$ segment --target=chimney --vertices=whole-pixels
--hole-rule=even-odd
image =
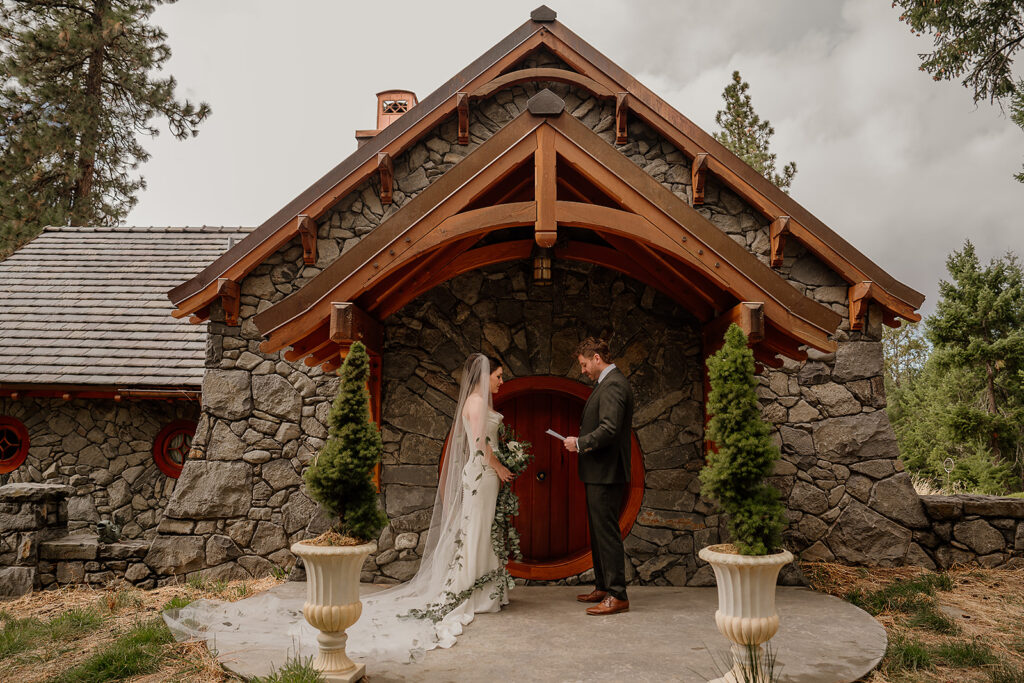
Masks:
[[[359,147],[372,138],[418,103],[416,96],[412,91],[392,89],[377,93],[377,114],[376,130],[357,130],[355,134]]]

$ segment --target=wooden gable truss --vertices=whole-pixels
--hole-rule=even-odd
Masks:
[[[773,239],[772,262],[782,264],[786,237],[797,240],[856,289],[862,311],[869,300],[882,306],[885,323],[898,326],[897,318],[916,321],[924,296],[894,279],[792,199],[614,63],[553,18],[553,12],[544,8],[494,47],[363,146],[197,276],[168,293],[176,308],[174,315],[200,322],[209,316],[209,306],[217,297],[219,279],[240,280],[299,233],[300,215],[319,221],[335,203],[375,173],[380,173],[382,195],[390,169],[382,168],[381,153],[395,159],[450,115],[458,118],[460,143],[468,143],[468,116],[471,103],[512,84],[530,81],[555,81],[569,83],[616,102],[616,142],[626,141],[627,115],[643,121],[692,159],[694,204],[701,203],[708,172],[761,213],[773,225],[786,218],[785,230]],[[572,69],[514,69],[525,57],[540,49],[548,49]],[[858,329],[863,317],[851,318],[851,328]]]
[[[335,370],[351,341],[332,320],[340,305],[357,312],[372,328],[410,301],[447,280],[486,265],[529,257],[535,246],[554,247],[554,257],[589,262],[622,272],[665,293],[707,324],[745,300],[758,303],[763,323],[753,343],[759,359],[778,366],[777,353],[803,360],[802,344],[830,352],[836,345],[829,337],[840,323],[839,315],[802,295],[724,233],[562,109],[563,103],[548,90],[533,97],[527,110],[427,188],[297,292],[253,318],[268,340],[261,347],[268,354],[291,345],[284,358]],[[487,242],[482,238],[501,229],[531,227],[530,239],[519,234],[503,241]],[[597,237],[591,241],[561,237],[561,228],[580,228]]]

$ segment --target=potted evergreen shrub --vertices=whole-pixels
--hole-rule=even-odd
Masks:
[[[742,679],[739,673],[752,661],[760,660],[761,644],[767,642],[778,630],[779,620],[775,608],[775,586],[780,569],[795,559],[792,554],[781,547],[781,533],[786,523],[784,508],[779,499],[778,491],[767,482],[779,454],[770,437],[770,426],[762,419],[757,398],[753,355],[747,344],[747,335],[734,323],[726,332],[723,347],[707,361],[710,385],[707,407],[710,416],[705,437],[712,445],[700,475],[702,495],[717,502],[722,512],[726,514],[731,543],[708,546],[699,551],[699,556],[713,566],[718,588],[719,606],[715,616],[718,628],[733,644],[735,668],[722,680]]]
[[[307,578],[307,599],[302,610],[306,620],[318,630],[319,651],[313,666],[334,681],[359,679],[363,676],[365,664],[356,665],[346,654],[346,629],[357,621],[362,611],[362,604],[359,598],[359,577],[364,560],[375,549],[375,540],[388,520],[379,507],[372,474],[382,451],[382,439],[370,416],[367,383],[369,375],[369,359],[365,346],[357,341],[352,345],[340,370],[340,384],[329,418],[329,438],[304,476],[308,494],[336,521],[331,529],[315,539],[297,542],[290,549],[304,560]]]

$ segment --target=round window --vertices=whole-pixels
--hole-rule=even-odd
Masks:
[[[175,478],[179,476],[189,452],[197,424],[192,421],[180,420],[167,425],[158,435],[154,443],[154,460],[161,471],[168,476]]]
[[[0,416],[0,474],[5,474],[16,470],[26,459],[29,446],[29,437],[26,427],[19,421],[11,417]]]

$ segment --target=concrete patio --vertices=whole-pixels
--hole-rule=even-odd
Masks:
[[[366,662],[367,680],[375,682],[421,681],[706,681],[719,675],[728,656],[728,644],[713,625],[717,598],[716,588],[630,587],[631,612],[609,617],[590,617],[574,598],[581,587],[517,587],[512,593],[510,606],[499,614],[480,614],[451,649],[429,651],[421,663]],[[776,602],[782,625],[772,644],[782,669],[781,680],[791,683],[833,683],[855,681],[870,671],[883,656],[888,642],[884,628],[867,613],[837,598],[803,588],[779,587]],[[242,676],[266,675],[286,661],[290,646],[283,638],[280,649],[218,648],[221,663]],[[300,610],[305,597],[305,583],[289,582],[271,589],[280,599],[291,602]]]

